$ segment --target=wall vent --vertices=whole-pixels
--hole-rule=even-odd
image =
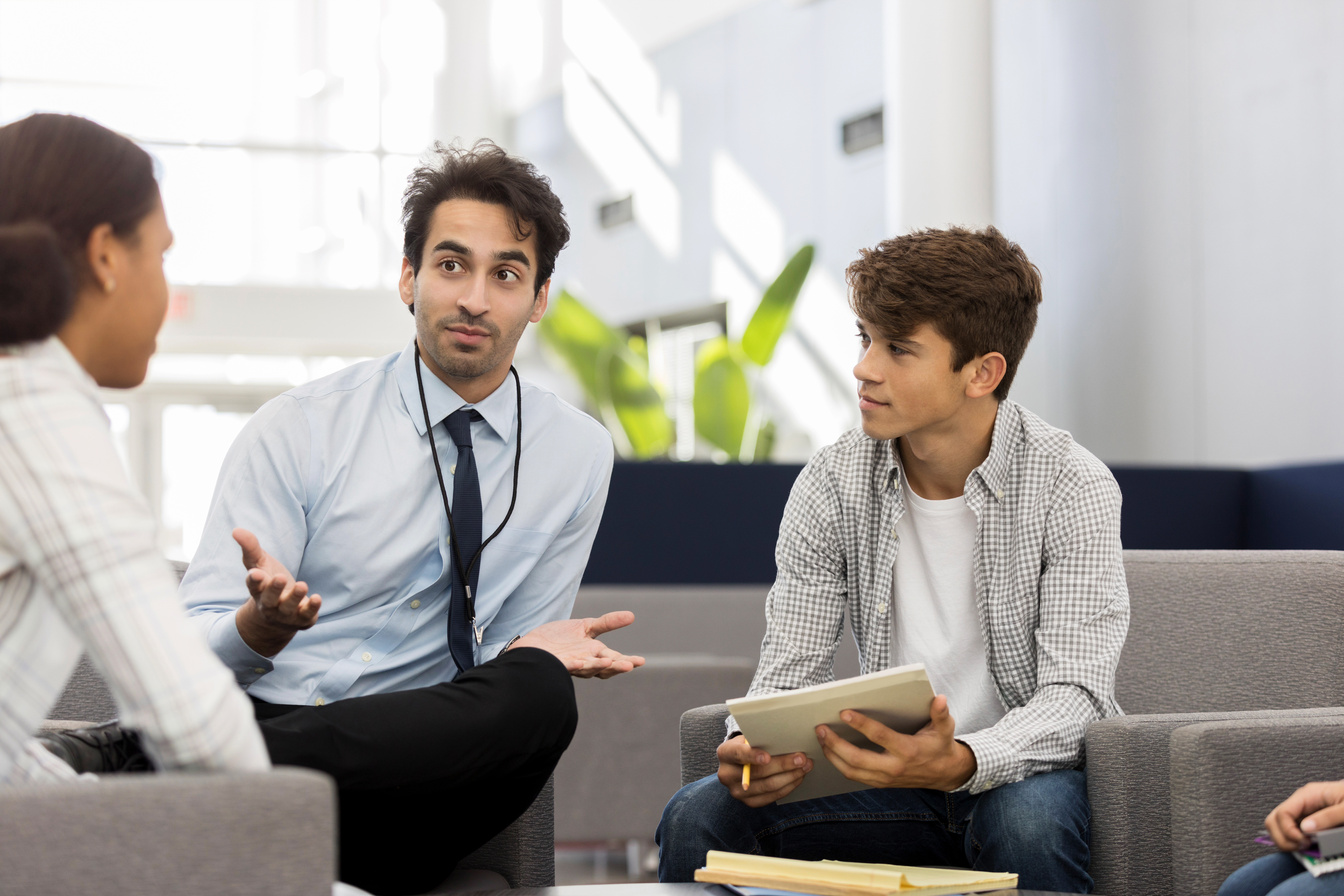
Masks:
[[[599,204],[598,215],[600,224],[603,229],[611,229],[630,222],[634,220],[633,209],[633,195],[628,195],[622,198]]]
[[[873,147],[881,145],[884,141],[883,130],[883,108],[878,109],[844,121],[841,128],[842,146],[846,154],[854,154]]]

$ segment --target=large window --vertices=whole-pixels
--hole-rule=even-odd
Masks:
[[[431,144],[436,72],[443,66],[446,22],[433,0],[161,0],[0,0],[0,124],[42,110],[84,115],[135,138],[161,161],[163,193],[180,246],[169,258],[169,276],[176,283],[324,285],[367,288],[392,282],[400,256],[399,197],[416,156]]]
[[[401,257],[400,197],[409,172],[433,138],[436,74],[444,65],[447,22],[433,0],[21,0],[0,0],[0,125],[40,111],[80,114],[126,134],[150,151],[159,162],[161,190],[177,242],[166,263],[174,288],[259,287],[279,304],[298,287],[318,309],[313,290],[389,289],[395,282]],[[240,326],[236,346],[211,354],[168,353],[156,357],[145,386],[127,393],[107,392],[109,419],[129,470],[160,519],[162,547],[172,557],[187,558],[194,552],[220,463],[236,433],[256,409],[273,395],[356,360],[330,349],[318,355],[258,355]]]

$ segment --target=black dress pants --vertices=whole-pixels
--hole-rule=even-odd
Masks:
[[[255,712],[273,763],[321,770],[336,779],[339,797],[339,857],[340,879],[380,896],[423,893],[438,885],[460,861],[514,821],[538,795],[571,740],[578,721],[572,680],[561,661],[537,648],[517,648],[458,676],[453,682],[406,691],[349,698],[321,707],[268,704],[254,699]]]

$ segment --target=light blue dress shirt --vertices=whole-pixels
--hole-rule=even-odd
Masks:
[[[262,406],[225,456],[200,545],[180,588],[188,612],[249,694],[271,703],[319,705],[346,697],[416,688],[452,680],[458,671],[447,649],[447,615],[454,569],[445,515],[420,405],[413,342],[402,353],[359,364],[291,391]],[[609,435],[598,423],[546,391],[522,382],[522,451],[516,508],[503,531],[484,549],[475,604],[484,642],[473,646],[478,664],[495,657],[509,640],[549,621],[568,618],[604,508],[614,455]],[[323,599],[318,621],[270,660],[250,650],[238,633],[233,613],[247,597],[240,551],[230,534],[235,526],[252,530],[266,550]],[[496,530],[510,506],[518,425],[514,378],[510,374],[496,391],[473,407],[483,416],[471,428],[483,501],[485,537]],[[425,368],[421,372],[449,498],[457,450],[442,421],[467,403]]]

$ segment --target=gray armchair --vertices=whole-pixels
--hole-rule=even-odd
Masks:
[[[1173,888],[1176,893],[1213,894],[1230,871],[1270,850],[1251,841],[1251,835],[1262,827],[1264,815],[1304,782],[1344,778],[1344,710],[1336,710],[1327,715],[1292,717],[1282,712],[1255,718],[1194,723],[1174,731],[1171,737],[1171,771]]]
[[[1088,785],[1092,808],[1092,872],[1098,892],[1213,893],[1226,874],[1259,852],[1249,841],[1272,806],[1311,777],[1344,778],[1344,690],[1344,551],[1125,551],[1132,610],[1131,626],[1117,674],[1117,699],[1129,715],[1092,724],[1086,737]],[[685,712],[680,727],[683,784],[713,772],[727,708],[719,704]]]
[[[92,784],[55,784],[0,791],[0,892],[3,896],[94,891],[115,896],[154,894],[192,896],[251,896],[260,892],[280,896],[330,896],[335,873],[335,790],[330,778],[304,769],[279,769],[269,773],[129,775]]]

